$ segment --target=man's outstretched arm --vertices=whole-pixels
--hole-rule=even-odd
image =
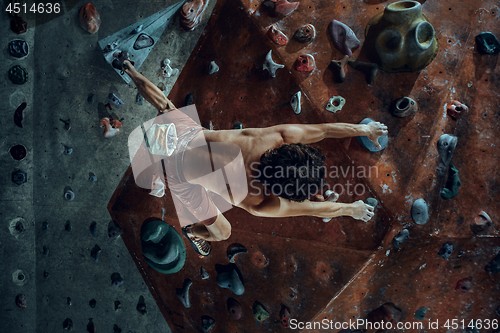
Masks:
[[[313,216],[323,218],[332,218],[342,216],[349,216],[355,219],[362,220],[366,222],[374,216],[374,208],[360,200],[352,203],[341,203],[326,201],[312,201],[306,200],[302,202],[298,202],[274,196],[268,196],[259,206],[245,207],[241,207],[253,215],[261,217],[281,217],[304,216]]]
[[[341,138],[361,136],[366,136],[372,140],[377,147],[378,145],[377,139],[381,136],[387,134],[387,126],[379,122],[374,122],[367,124],[332,123],[318,124],[287,124],[274,126],[273,129],[279,131],[283,138],[284,142],[289,144],[296,143],[311,144],[329,138]]]

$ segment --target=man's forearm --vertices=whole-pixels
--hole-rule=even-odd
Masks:
[[[341,138],[361,136],[365,136],[369,134],[369,129],[367,125],[360,124],[338,123],[325,123],[327,124],[322,124],[325,135],[325,138]]]
[[[302,202],[298,202],[276,197],[275,197],[261,205],[253,208],[248,211],[256,216],[265,217],[282,217],[305,216],[313,216],[323,218],[331,218],[341,216],[350,216],[352,212],[350,211],[351,204],[346,203],[320,202],[306,200]]]

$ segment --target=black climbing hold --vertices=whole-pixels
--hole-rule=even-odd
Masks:
[[[15,125],[21,128],[23,128],[24,111],[27,106],[27,104],[26,102],[22,102],[16,109],[14,113],[14,121]]]
[[[45,279],[48,278],[49,274],[48,272],[44,270],[43,272],[43,276]]]
[[[27,174],[25,171],[18,169],[17,169],[13,171],[11,177],[12,182],[17,185],[22,185],[22,184],[27,182]]]
[[[215,319],[209,316],[205,315],[204,314],[201,318],[201,325],[203,333],[207,333],[211,332],[215,325]]]
[[[121,333],[122,331],[122,330],[118,325],[114,324],[113,327],[113,333]]]
[[[8,227],[10,233],[16,238],[17,238],[25,231],[24,220],[24,219],[19,217],[11,220]]]
[[[25,231],[25,229],[24,225],[21,220],[17,222],[15,226],[15,230],[19,233],[21,233]]]
[[[454,249],[454,247],[452,243],[450,242],[445,242],[441,247],[438,253],[438,255],[447,260],[449,259]]]
[[[153,38],[148,35],[144,33],[141,33],[137,38],[133,45],[133,47],[135,50],[139,50],[150,47],[154,45],[154,41]]]
[[[13,83],[19,85],[21,85],[27,82],[28,78],[28,74],[27,70],[23,67],[19,65],[13,65],[8,71],[8,77],[11,81]]]
[[[141,295],[139,298],[136,308],[136,309],[141,315],[145,315],[147,312],[147,310],[144,297]]]
[[[97,303],[95,299],[91,299],[89,302],[89,306],[92,308],[95,308],[96,307],[96,303]]]
[[[114,310],[117,311],[121,309],[121,302],[119,300],[115,300],[114,303]]]
[[[330,66],[334,69],[335,73],[335,81],[339,83],[340,83],[344,82],[346,77],[347,71],[348,56],[345,56],[345,57],[339,60],[333,60],[330,62]]]
[[[94,102],[95,96],[93,93],[89,93],[88,98],[87,96],[87,101],[90,105],[91,104]]]
[[[71,122],[70,118],[66,119],[67,120],[63,119],[59,118],[59,119],[64,125],[64,129],[67,131],[69,131],[71,127]]]
[[[71,228],[71,223],[68,219],[65,223],[64,229],[68,232],[71,231],[72,227]]]
[[[255,301],[252,307],[253,312],[254,316],[255,319],[260,322],[264,321],[270,317],[270,315],[269,313],[261,303],[257,301]]]
[[[441,191],[440,194],[443,199],[451,199],[455,197],[458,193],[461,183],[459,176],[459,172],[457,168],[452,164],[450,163],[449,169],[448,176],[445,186]]]
[[[95,333],[96,331],[95,326],[93,322],[93,318],[89,318],[89,321],[86,328],[88,333]]]
[[[113,221],[110,221],[108,225],[108,237],[110,238],[114,238],[120,236],[122,232],[121,228]]]
[[[353,60],[348,60],[348,64],[353,68],[362,72],[365,74],[365,78],[368,84],[371,85],[373,84],[375,80],[378,73],[378,65],[374,63],[371,63]]]
[[[489,273],[499,273],[500,271],[500,251],[485,267],[485,271]]]
[[[223,265],[217,264],[215,267],[217,272],[217,276],[216,280],[219,287],[228,289],[237,295],[242,295],[245,290],[242,277],[240,272],[238,268],[235,264],[231,263],[227,265]]]
[[[66,300],[66,304],[69,306],[73,305],[72,304],[72,299],[69,297],[67,297]]]
[[[19,144],[12,146],[9,150],[10,154],[14,160],[20,161],[22,160],[26,157],[27,153],[27,150],[25,146],[20,144]]]
[[[15,298],[15,303],[19,308],[23,309],[27,308],[27,299],[25,295],[23,294],[17,294]]]
[[[66,318],[63,322],[63,329],[68,330],[68,331],[72,330],[73,327],[73,323],[71,319],[70,318]]]
[[[49,226],[49,225],[48,221],[44,221],[42,224],[42,230],[48,230]]]
[[[393,303],[388,301],[381,306],[371,311],[367,316],[367,320],[372,323],[379,322],[390,322],[395,323],[400,321],[402,317],[402,310]]]
[[[241,305],[236,299],[232,298],[228,298],[228,299],[226,303],[227,309],[230,315],[230,316],[233,320],[237,320],[241,319],[243,312]]]
[[[99,257],[100,251],[101,253],[101,248],[96,244],[91,250],[91,257],[97,262]]]
[[[111,284],[115,286],[119,286],[123,284],[124,282],[123,278],[121,277],[120,273],[116,272],[115,272],[111,274]]]
[[[186,106],[188,106],[194,104],[194,98],[192,93],[188,93],[185,97],[184,104]]]
[[[420,320],[424,320],[425,316],[427,313],[429,309],[430,308],[424,307],[419,307],[421,308],[417,309],[414,315],[415,319]]]
[[[407,117],[407,116],[415,114],[418,110],[418,106],[416,102],[416,101],[409,97],[405,96],[394,103],[394,105],[391,110],[392,115],[396,116],[397,117]]]
[[[235,261],[235,257],[239,254],[242,253],[246,253],[248,252],[246,248],[246,247],[241,244],[237,243],[232,243],[234,244],[229,245],[226,252],[228,260],[232,263],[236,262]]]
[[[22,19],[23,18],[17,15],[16,15],[11,19],[10,24],[10,26],[11,30],[17,34],[22,34],[26,32],[27,30],[27,22]]]
[[[133,48],[136,50],[140,50],[149,47],[153,46],[154,42],[153,38],[148,35],[144,33],[141,33],[137,38],[133,45]]]
[[[468,290],[472,289],[472,277],[467,277],[457,281],[455,288],[455,290],[457,290],[465,292],[470,291]]]
[[[176,291],[176,295],[179,300],[183,306],[187,309],[191,307],[190,297],[189,292],[191,287],[193,283],[191,279],[187,278],[186,278],[183,283],[183,287],[181,288],[177,288]]]
[[[409,237],[410,234],[408,229],[402,229],[393,239],[392,243],[395,250],[399,252],[401,244],[405,242]]]
[[[236,121],[235,123],[234,121],[233,128],[234,129],[243,129],[244,127],[242,122],[238,121]]]
[[[476,47],[479,53],[484,54],[492,55],[497,54],[500,52],[500,43],[494,34],[490,32],[482,32],[475,37]]]
[[[200,276],[202,280],[206,280],[210,278],[210,276],[207,270],[203,267],[201,267],[200,270]]]
[[[90,230],[91,235],[95,237],[96,236],[96,232],[97,224],[94,220],[90,225],[89,228],[89,232]]]
[[[45,245],[43,245],[42,248],[42,254],[44,255],[48,255],[49,253],[49,248]]]
[[[91,182],[97,182],[97,177],[93,172],[89,172],[89,175],[88,180]]]
[[[262,3],[262,5],[263,7],[269,10],[273,10],[275,9],[275,5],[276,3],[271,0],[267,0]]]
[[[16,39],[11,41],[8,43],[8,50],[10,55],[16,58],[21,58],[26,57],[29,53],[29,47],[26,41],[20,39]]]
[[[304,43],[308,43],[315,39],[316,37],[316,28],[311,24],[307,24],[302,26],[296,30],[293,36],[293,38],[299,42]]]

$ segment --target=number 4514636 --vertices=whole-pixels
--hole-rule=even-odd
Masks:
[[[5,11],[10,14],[18,14],[22,13],[25,14],[29,13],[38,14],[50,14],[54,13],[57,14],[61,12],[61,3],[36,3],[29,5],[25,3],[21,3],[11,2],[6,7]]]

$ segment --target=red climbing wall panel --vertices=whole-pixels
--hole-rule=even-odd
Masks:
[[[189,246],[185,267],[176,274],[162,275],[149,268],[142,258],[139,230],[146,219],[162,217],[162,208],[166,209],[165,221],[181,232],[170,197],[156,198],[136,186],[129,168],[109,204],[110,214],[124,231],[122,237],[170,326],[176,332],[196,332],[201,330],[201,315],[209,315],[217,321],[213,332],[284,332],[279,320],[281,303],[290,309],[291,317],[301,321],[329,319],[338,322],[367,317],[367,313],[390,301],[402,310],[397,319],[407,322],[415,321],[414,312],[422,307],[428,308],[424,322],[430,319],[499,319],[499,274],[487,273],[484,268],[495,256],[500,245],[498,228],[495,224],[499,216],[498,201],[497,147],[499,86],[498,56],[479,55],[474,47],[474,36],[483,30],[499,34],[499,9],[496,1],[423,1],[423,11],[436,30],[440,50],[433,62],[419,73],[379,73],[373,85],[367,85],[363,73],[350,68],[344,83],[335,83],[330,61],[343,57],[333,46],[327,34],[328,23],[333,19],[344,22],[354,30],[363,45],[352,56],[365,61],[364,29],[370,18],[382,11],[387,2],[301,0],[298,10],[283,19],[270,17],[257,0],[219,0],[204,34],[169,96],[176,105],[182,105],[186,95],[192,92],[203,126],[211,121],[216,129],[230,129],[234,121],[242,121],[245,127],[261,127],[284,123],[357,122],[368,116],[389,126],[389,147],[381,153],[370,154],[355,140],[330,140],[317,145],[325,151],[328,165],[374,168],[377,172],[361,179],[350,173],[330,180],[337,183],[364,184],[367,192],[359,197],[341,196],[339,200],[348,202],[374,195],[381,203],[375,218],[367,224],[347,218],[338,218],[326,224],[319,219],[306,217],[281,219],[257,218],[236,207],[225,215],[234,227],[229,241],[213,243],[213,254],[200,259]],[[441,200],[439,193],[444,181],[437,177],[438,156],[436,143],[442,133],[456,134],[459,142],[452,161],[460,172],[462,184],[458,196],[450,200]],[[217,286],[215,264],[228,264],[226,250],[231,243],[243,244],[249,252],[237,256],[235,261],[243,277],[246,292],[239,297]],[[412,118],[394,118],[389,111],[390,104],[402,96],[410,96],[419,103],[419,111]],[[414,225],[410,216],[411,203],[420,196],[430,204],[430,221],[425,225]],[[317,69],[307,77],[295,71],[292,64],[300,53],[312,53],[316,59]],[[299,44],[291,39],[295,29],[306,23],[315,24],[319,36],[310,44]],[[469,106],[469,111],[456,121],[446,116],[445,103],[457,98]],[[267,27],[274,22],[290,39],[288,46],[276,47],[266,36]],[[273,59],[285,65],[273,80],[261,68],[268,49],[273,49]],[[186,277],[192,280],[190,309],[185,309],[174,295]],[[493,219],[494,225],[477,236],[470,227],[484,209]],[[333,115],[323,108],[332,95],[341,95],[347,100],[343,110]],[[230,297],[237,299],[243,307],[243,317],[238,321],[231,320],[225,302]],[[270,319],[258,323],[253,317],[252,305],[257,300],[270,312]],[[295,116],[289,105],[290,97],[300,88],[303,93],[302,113]],[[409,230],[411,236],[395,252],[391,241],[403,227]],[[451,242],[455,249],[447,260],[437,254],[444,242]],[[208,65],[214,59],[221,69],[216,74],[207,75]],[[211,277],[203,281],[199,273],[202,265]]]

